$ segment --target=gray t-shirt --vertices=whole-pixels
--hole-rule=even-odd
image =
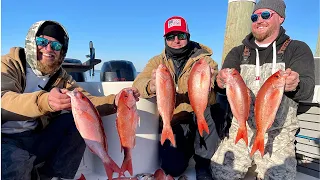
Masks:
[[[38,122],[33,119],[29,119],[31,120],[23,121],[8,121],[3,124],[2,123],[1,129],[2,133],[12,134],[15,133],[19,133],[30,130],[34,130],[37,127],[38,123]],[[35,92],[41,90],[40,87],[44,88],[50,78],[48,77],[50,76],[43,76],[39,77],[35,75],[31,68],[27,68],[26,71],[26,89],[25,87],[24,93],[30,93]]]

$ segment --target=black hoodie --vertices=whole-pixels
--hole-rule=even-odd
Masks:
[[[286,49],[282,60],[285,64],[285,69],[289,68],[299,74],[300,82],[296,91],[294,92],[286,93],[286,95],[296,101],[312,100],[315,84],[315,72],[314,58],[311,50],[307,44],[301,41],[296,40],[292,40]],[[242,42],[243,44],[239,46],[233,48],[228,54],[222,66],[222,69],[227,68],[236,68],[240,73],[240,65],[243,58],[244,45],[250,49],[250,55],[248,59],[248,64],[256,65],[256,53],[255,49],[257,48],[259,53],[260,65],[261,66],[266,63],[272,63],[273,57],[273,52],[272,43],[267,47],[260,47],[256,45],[255,40],[251,32]],[[281,26],[279,34],[276,40],[276,46],[277,52],[283,44],[289,37],[289,36],[285,34],[285,29]]]

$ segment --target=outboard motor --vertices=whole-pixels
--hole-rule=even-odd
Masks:
[[[132,81],[136,78],[137,74],[135,67],[131,61],[123,60],[110,60],[112,61],[105,62],[102,67],[101,69],[100,76],[100,80],[103,82],[124,81]]]

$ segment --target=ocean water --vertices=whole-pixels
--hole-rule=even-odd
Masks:
[[[93,71],[86,71],[85,74],[85,81],[88,82],[101,82],[100,78],[100,74],[101,70],[94,70],[94,73],[91,72]],[[136,73],[139,74],[139,72]]]
[[[91,72],[93,71],[89,71],[85,72],[85,81],[88,82],[100,82],[100,72],[102,71],[98,70],[94,70],[94,73]]]

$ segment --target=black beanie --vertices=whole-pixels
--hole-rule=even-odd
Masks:
[[[65,41],[66,34],[64,30],[61,26],[56,24],[57,23],[50,22],[46,22],[40,27],[37,33],[37,36],[44,35],[49,36],[56,39],[57,40],[62,44],[64,45]]]

